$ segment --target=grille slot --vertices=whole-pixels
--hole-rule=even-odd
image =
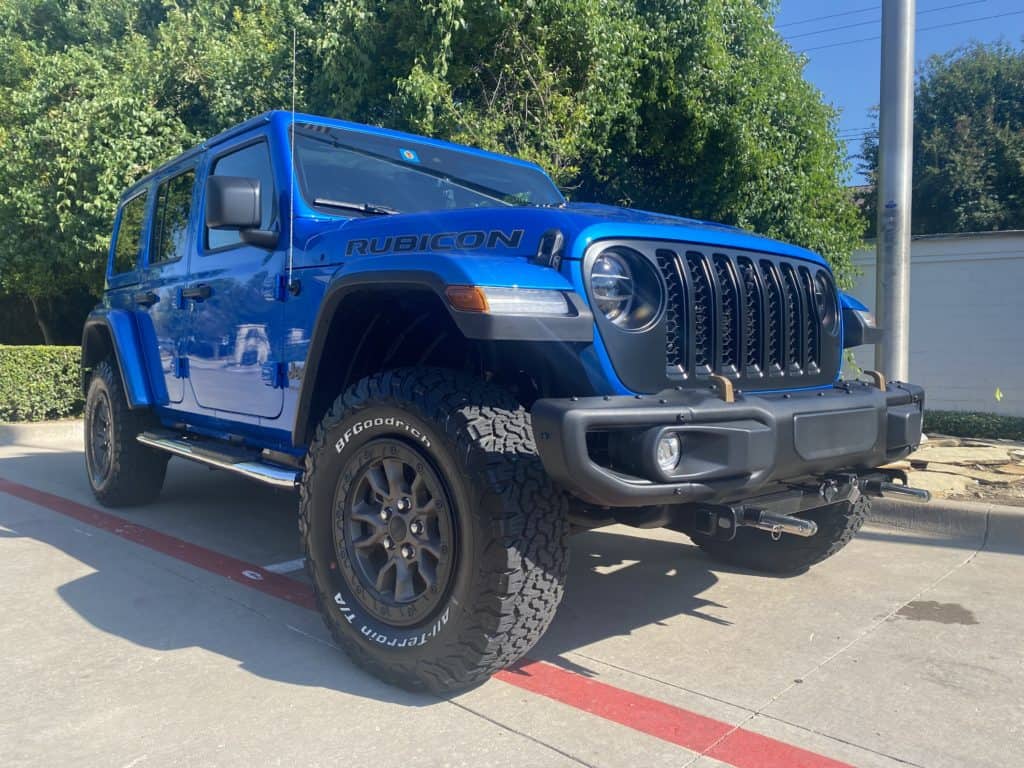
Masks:
[[[756,389],[801,385],[792,378],[821,379],[825,340],[815,294],[814,272],[797,259],[698,250],[687,245],[684,250],[661,247],[654,252],[667,287],[665,358],[667,378],[671,381],[698,379],[715,373],[740,381]]]
[[[715,337],[714,326],[715,294],[709,269],[703,254],[695,251],[687,251],[685,259],[690,278],[688,282],[693,292],[692,311],[693,315],[692,328],[694,347],[693,369],[698,373],[710,373],[712,369]]]

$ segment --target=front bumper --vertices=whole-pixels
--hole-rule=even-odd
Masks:
[[[729,404],[709,392],[673,391],[654,396],[541,399],[532,408],[533,430],[541,460],[550,476],[585,502],[600,506],[615,507],[735,501],[776,484],[840,470],[867,470],[906,456],[920,443],[925,392],[919,386],[893,382],[883,391],[862,382],[844,382],[826,390],[739,396]],[[667,433],[676,433],[682,441],[682,458],[671,473],[662,472],[655,459],[656,442]]]

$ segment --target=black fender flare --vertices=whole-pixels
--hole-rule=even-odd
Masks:
[[[307,421],[319,372],[319,365],[334,317],[343,300],[352,293],[369,288],[392,288],[405,286],[411,289],[428,290],[437,296],[464,337],[471,340],[557,342],[578,342],[591,343],[593,339],[593,319],[589,310],[575,293],[566,293],[575,314],[562,317],[552,317],[517,315],[495,315],[454,310],[444,294],[449,283],[430,270],[379,270],[360,272],[338,278],[327,288],[318,310],[307,352],[295,414],[292,436],[294,445],[299,446],[305,443],[312,427]]]

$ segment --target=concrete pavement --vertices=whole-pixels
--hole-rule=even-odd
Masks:
[[[1024,614],[1019,610],[1024,559],[973,531],[943,534],[873,526],[833,559],[797,578],[767,578],[718,566],[677,533],[612,528],[575,537],[566,600],[556,621],[530,657],[602,685],[597,694],[664,718],[646,730],[641,717],[608,715],[615,707],[555,693],[533,693],[503,677],[445,701],[405,694],[365,675],[332,646],[316,613],[83,522],[52,507],[0,491],[0,713],[0,764],[8,765],[328,765],[362,760],[375,765],[494,765],[771,765],[767,746],[780,743],[813,753],[806,765],[1016,766],[1024,762]],[[116,513],[130,522],[262,567],[299,558],[293,496],[173,459],[163,495],[151,506]],[[0,479],[92,507],[79,445],[70,435],[34,435],[0,445]],[[699,717],[741,728],[731,750],[719,746],[714,760],[686,747]]]

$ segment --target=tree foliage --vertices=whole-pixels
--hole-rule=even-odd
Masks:
[[[989,45],[978,44],[929,58],[919,73],[915,91],[912,230],[915,234],[979,231],[1024,228],[1024,51],[1001,43]],[[873,183],[878,171],[878,130],[870,132],[862,149],[863,166]],[[867,199],[867,211],[874,217],[876,203],[873,192]]]
[[[298,101],[300,109],[447,138],[537,161],[573,196],[725,221],[796,242],[823,252],[845,277],[849,254],[860,238],[861,223],[842,186],[846,170],[835,132],[835,113],[801,76],[802,62],[772,30],[773,0],[392,0],[6,0],[0,11],[0,291],[23,294],[42,304],[75,287],[99,291],[115,200],[123,188],[178,151],[251,115],[290,104],[291,32],[298,36]]]

